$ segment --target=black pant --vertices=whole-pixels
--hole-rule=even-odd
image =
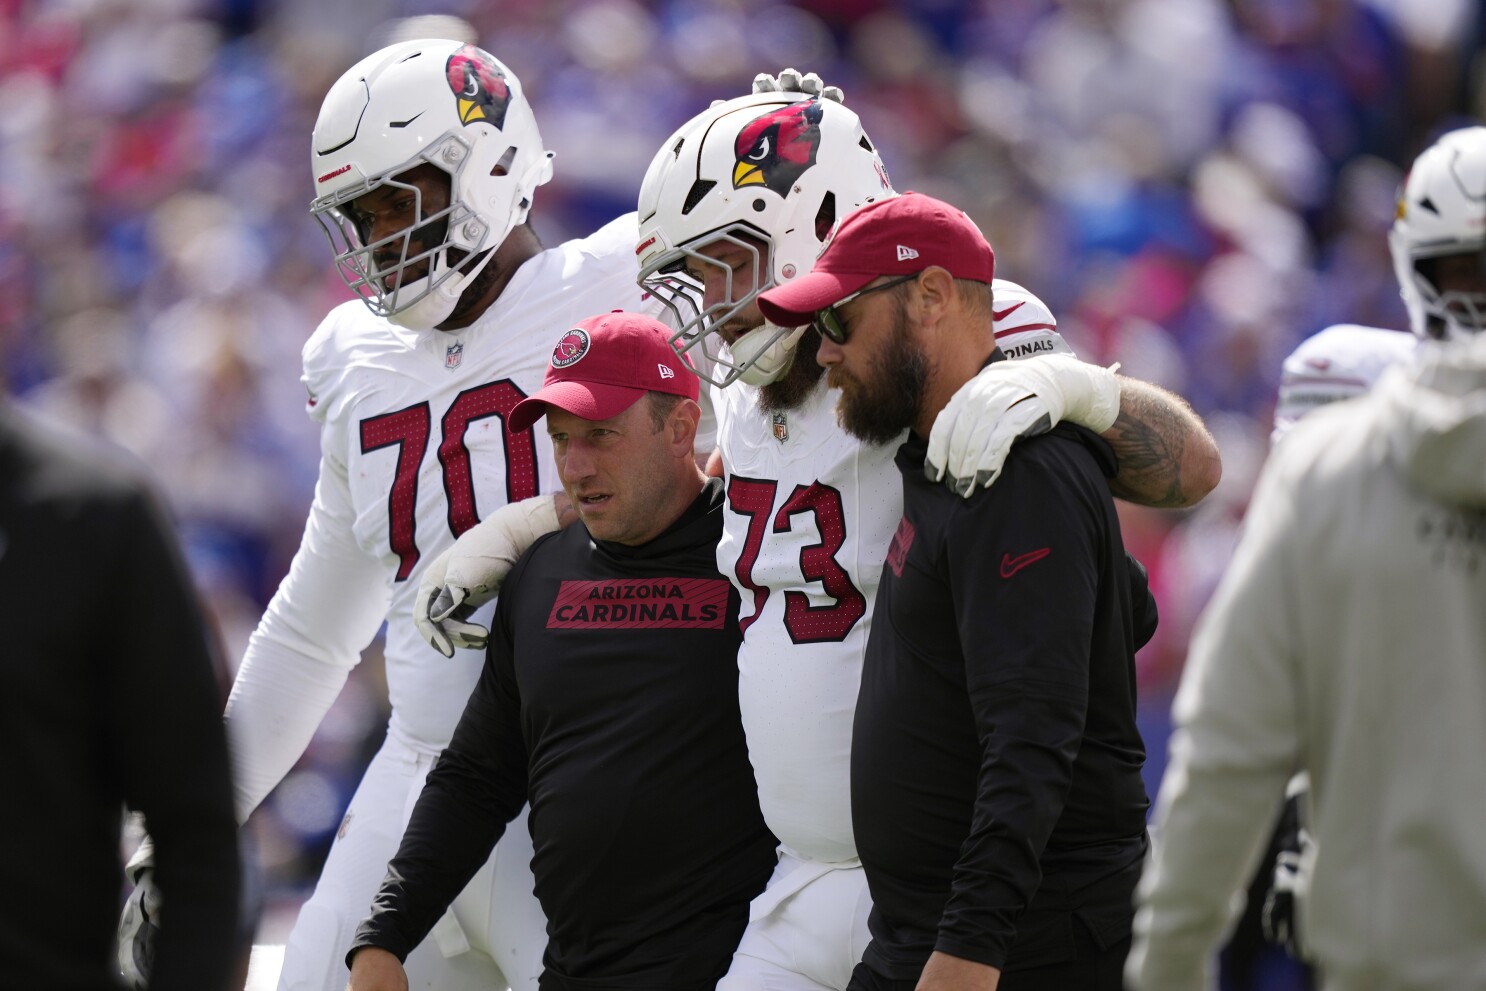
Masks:
[[[1105,949],[1100,949],[1090,940],[1079,939],[1079,955],[1076,959],[1046,966],[1003,973],[997,991],[1123,991],[1123,967],[1130,948],[1131,939],[1127,937]],[[918,980],[890,980],[869,969],[865,963],[859,963],[854,970],[846,991],[914,991]]]

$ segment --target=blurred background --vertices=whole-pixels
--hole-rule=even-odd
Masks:
[[[1476,122],[1486,107],[1486,19],[1477,0],[639,0],[0,0],[0,371],[20,402],[105,436],[148,462],[174,506],[195,574],[234,663],[296,548],[316,477],[317,434],[304,412],[298,352],[322,316],[347,295],[310,214],[309,135],[324,91],[356,59],[398,37],[472,35],[520,76],[556,162],[556,179],[537,193],[533,224],[547,244],[582,235],[631,208],[647,163],[670,131],[713,100],[747,93],[753,74],[795,65],[841,87],[877,142],[897,188],[929,192],[966,208],[993,240],[1000,274],[1042,295],[1079,353],[1186,395],[1220,440],[1224,483],[1194,511],[1122,510],[1128,547],[1149,566],[1164,621],[1140,658],[1151,792],[1163,770],[1168,710],[1193,621],[1225,565],[1267,442],[1281,358],[1305,336],[1335,321],[1407,328],[1384,240],[1403,167],[1441,131]],[[268,897],[267,929],[286,924],[315,876],[351,790],[383,733],[386,699],[374,643],[299,766],[252,819]]]

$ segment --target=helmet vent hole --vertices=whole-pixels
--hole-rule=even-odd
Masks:
[[[818,240],[824,240],[827,234],[836,221],[836,205],[834,192],[828,191],[823,198],[814,221],[815,234]]]
[[[672,149],[673,158],[679,159],[681,151],[685,143],[685,137],[681,137],[674,145]]]
[[[682,215],[688,215],[717,183],[711,180],[697,179],[689,191],[682,209]]]
[[[506,151],[501,158],[492,169],[490,174],[493,176],[504,176],[509,174],[509,169],[515,158],[518,150],[515,146],[510,146]]]
[[[863,135],[859,143],[860,147],[869,152],[874,152],[875,150],[867,137]]]
[[[763,212],[766,208],[767,205],[763,199],[755,199],[752,203],[752,208],[757,212]]]
[[[1418,204],[1421,209],[1427,210],[1438,216],[1440,212],[1438,208],[1427,195]]]

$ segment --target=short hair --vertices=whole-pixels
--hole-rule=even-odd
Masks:
[[[649,411],[654,433],[663,430],[671,414],[685,397],[677,394],[668,393],[651,390],[646,393],[649,403]]]
[[[983,316],[990,320],[993,308],[993,292],[990,284],[966,279],[954,279],[958,293],[963,301],[967,314],[974,317]]]

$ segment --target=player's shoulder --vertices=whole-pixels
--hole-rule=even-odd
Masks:
[[[616,218],[585,237],[577,238],[562,243],[552,250],[563,259],[565,271],[591,273],[597,271],[614,273],[631,282],[636,282],[638,270],[635,258],[635,249],[638,236],[638,222],[636,213],[629,213]]]
[[[321,322],[304,346],[302,352],[302,380],[308,392],[307,409],[313,418],[324,418],[328,398],[335,393],[339,384],[366,364],[365,359],[373,353],[409,349],[414,331],[397,327],[384,318],[373,315],[360,300],[349,300],[333,308]]]
[[[1057,321],[1051,310],[1038,296],[1017,283],[996,278],[992,283],[993,303],[993,325],[997,344],[1009,358],[1019,358],[1035,354],[1058,353],[1073,354],[1072,349],[1057,330]]]

